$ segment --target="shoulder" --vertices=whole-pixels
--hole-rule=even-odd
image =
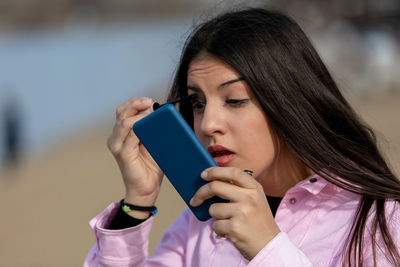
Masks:
[[[382,231],[381,233],[382,228],[375,222],[385,222],[388,233],[396,244],[400,241],[400,204],[398,201],[387,199],[384,203],[384,209],[378,212],[376,203],[374,203],[370,210],[368,214],[366,226],[367,231],[364,232],[364,237],[367,242],[373,242],[372,237],[379,243],[383,242]]]
[[[368,215],[367,229],[364,233],[364,245],[365,249],[364,256],[366,263],[370,262],[373,263],[374,259],[374,246],[375,248],[376,258],[379,264],[386,266],[393,265],[388,262],[388,253],[386,245],[387,235],[385,238],[379,226],[374,223],[377,214],[378,216],[378,221],[386,221],[386,225],[387,233],[391,238],[397,249],[399,249],[398,245],[400,242],[400,203],[397,201],[389,199],[385,201],[384,209],[385,213],[384,219],[382,215],[378,215],[376,205],[373,206]]]
[[[384,203],[384,213],[380,214],[384,214],[384,218],[380,218],[385,220],[389,230],[392,228],[397,230],[398,232],[400,229],[400,202],[392,199],[386,199]],[[377,207],[376,203],[374,203],[368,214],[368,224],[369,228],[373,229],[373,220],[377,214],[379,216]]]
[[[386,200],[385,203],[385,214],[386,220],[389,226],[399,234],[400,232],[400,202],[395,200]]]
[[[313,207],[317,207],[323,208],[327,210],[337,210],[355,211],[358,205],[361,198],[361,195],[356,194],[340,187],[332,183],[325,179],[321,176],[317,174],[313,174],[313,175],[301,181],[294,187],[288,191],[286,195],[296,195],[308,200],[314,203]]]

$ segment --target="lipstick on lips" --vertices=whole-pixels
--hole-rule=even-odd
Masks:
[[[215,161],[219,166],[224,166],[230,163],[235,157],[235,156],[234,152],[231,151],[223,146],[219,145],[208,146],[208,151]]]

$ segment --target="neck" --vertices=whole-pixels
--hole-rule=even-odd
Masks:
[[[278,197],[283,197],[289,189],[296,185],[299,182],[313,174],[312,170],[307,167],[290,149],[284,146],[277,157],[275,161],[272,165],[270,169],[264,171],[264,175],[261,174],[257,180],[262,184],[264,191],[267,196]]]

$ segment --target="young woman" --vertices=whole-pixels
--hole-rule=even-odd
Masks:
[[[91,221],[97,242],[87,257],[85,266],[338,266],[400,266],[399,246],[400,238],[400,182],[387,165],[377,148],[374,134],[359,118],[343,97],[312,45],[296,23],[282,14],[261,9],[248,9],[221,15],[197,27],[186,43],[169,97],[172,99],[196,93],[197,97],[190,102],[182,102],[178,108],[220,167],[205,169],[201,177],[209,182],[198,190],[191,200],[191,206],[198,206],[205,200],[214,196],[222,197],[230,202],[213,204],[209,211],[213,218],[206,222],[199,221],[186,209],[164,235],[152,258],[147,260],[148,238],[153,218],[146,210],[122,210],[123,202],[142,207],[154,206],[160,189],[163,174],[131,130],[132,125],[146,115],[141,112],[151,107],[151,99],[135,98],[118,107],[115,127],[108,141],[108,146],[118,162],[127,192],[122,202],[113,204]],[[242,170],[252,170],[252,176]]]

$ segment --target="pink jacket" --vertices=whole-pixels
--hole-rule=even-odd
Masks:
[[[121,230],[108,230],[104,228],[118,207],[118,203],[114,203],[109,206],[100,214],[91,220],[90,224],[95,234],[97,242],[89,253],[83,266],[171,266],[175,267],[186,266],[202,266],[206,267],[215,266],[246,266],[250,267],[259,266],[341,266],[343,252],[360,196],[342,189],[328,182],[317,175],[313,175],[297,184],[286,193],[277,211],[275,218],[281,232],[272,240],[249,262],[239,253],[230,241],[224,238],[216,238],[215,234],[212,229],[212,219],[206,222],[199,222],[187,208],[176,220],[164,234],[160,243],[156,248],[153,257],[148,260],[148,239],[154,217],[137,226]],[[400,245],[400,214],[399,203],[392,201],[386,203],[387,220],[389,228],[396,245]],[[371,239],[366,235],[363,258],[365,266],[373,266]],[[394,266],[385,258],[384,253],[378,247],[377,252],[378,266]],[[379,232],[376,236],[378,244],[383,244]],[[373,209],[370,218],[375,213]]]

